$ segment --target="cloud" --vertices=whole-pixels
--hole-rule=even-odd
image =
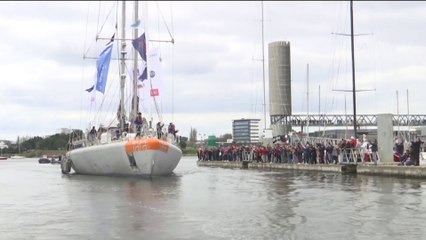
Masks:
[[[102,49],[102,39],[95,45],[95,37],[108,38],[112,35],[116,21],[117,2],[4,2],[0,3],[0,29],[2,36],[0,43],[0,68],[1,76],[0,101],[2,108],[0,115],[0,139],[15,140],[17,136],[53,134],[56,130],[64,127],[83,128],[104,117],[96,115],[95,107],[101,106],[113,115],[117,107],[117,102],[109,97],[102,102],[99,93],[97,102],[91,105],[89,99],[91,95],[84,91],[93,83],[95,60],[82,57],[96,57]],[[147,23],[146,28],[151,39],[170,39],[168,31],[173,34],[175,44],[149,42],[150,45],[160,47],[162,55],[164,86],[161,105],[165,119],[174,120],[182,135],[189,135],[190,128],[194,127],[207,134],[223,134],[232,132],[232,120],[243,118],[263,118],[262,30],[261,13],[261,2],[215,2],[148,2],[141,3],[141,12]],[[349,2],[323,1],[301,2],[295,1],[264,1],[264,31],[266,106],[268,111],[268,44],[275,41],[290,41],[291,47],[292,105],[293,113],[307,113],[307,63],[310,67],[309,80],[310,112],[317,112],[320,108],[324,113],[352,111],[352,99],[350,93],[337,92],[332,89],[351,89],[350,38],[331,33],[349,33]],[[426,49],[423,42],[426,34],[422,29],[426,22],[424,15],[426,4],[422,2],[379,2],[361,1],[354,3],[354,19],[355,33],[369,33],[355,38],[355,49],[357,89],[374,88],[376,91],[357,93],[358,113],[396,112],[396,91],[400,92],[400,112],[408,110],[403,100],[409,90],[410,113],[422,113]],[[117,63],[111,69],[109,83],[113,83],[108,92],[118,97]],[[131,13],[127,22],[132,23]],[[132,50],[128,43],[129,56]],[[126,86],[126,95],[131,91]]]

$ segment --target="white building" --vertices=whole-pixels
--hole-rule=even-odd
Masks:
[[[233,120],[232,132],[233,140],[237,143],[259,143],[261,134],[260,119],[241,119],[237,120]]]

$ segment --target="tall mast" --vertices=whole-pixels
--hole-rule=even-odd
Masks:
[[[263,80],[263,105],[264,123],[264,129],[266,129],[266,105],[265,82],[265,66],[264,47],[264,22],[263,5],[263,1],[261,1],[261,6],[262,14],[261,12],[262,19],[261,17],[262,27],[262,62]]]
[[[398,135],[400,135],[400,131],[399,120],[399,101],[398,90],[396,90],[396,94],[397,108],[397,114],[398,118],[396,119],[398,119],[397,123],[398,125],[397,127],[398,131]]]
[[[306,131],[308,137],[309,135],[309,64],[307,64],[307,124]]]
[[[407,104],[407,115],[409,116],[410,113],[409,108],[409,93],[407,88],[406,92]],[[408,132],[410,132],[410,121],[408,121]]]
[[[138,72],[137,73],[138,67],[138,52],[134,50],[133,55],[133,70],[134,68],[133,75],[133,89],[132,87],[133,92],[132,105],[132,109],[130,117],[130,119],[134,119],[135,118],[138,111],[139,111],[138,107],[139,103],[138,98],[137,88]],[[135,23],[138,19],[138,1],[134,1],[134,21]],[[139,28],[135,27],[133,33],[133,39],[136,39],[138,36],[138,29]]]
[[[321,110],[320,105],[321,107],[321,103],[320,100],[321,102],[321,97],[320,92],[321,94],[320,88],[320,84],[318,87],[318,115],[320,120],[321,118]],[[319,133],[321,129],[321,126],[319,126],[318,129]]]
[[[126,1],[122,1],[122,18],[121,23],[122,21],[121,32],[121,57],[120,62],[121,60],[120,69],[120,110],[119,114],[120,118],[120,126],[121,132],[124,128],[125,119],[124,112],[124,89],[126,78],[125,70],[126,66],[125,65],[126,49],[126,45],[125,38],[126,40],[125,29],[125,24]]]
[[[357,129],[356,110],[356,96],[355,77],[355,65],[354,46],[354,36],[353,17],[353,1],[351,0],[350,3],[350,8],[351,36],[351,43],[352,63],[352,78],[353,106],[353,118],[354,134],[355,139],[357,136]]]

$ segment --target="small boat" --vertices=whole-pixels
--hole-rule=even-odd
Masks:
[[[51,160],[51,164],[59,163],[60,164],[62,162],[61,159],[55,160],[53,157]]]
[[[51,163],[51,161],[48,157],[47,159],[47,156],[44,156],[37,161],[41,164]]]

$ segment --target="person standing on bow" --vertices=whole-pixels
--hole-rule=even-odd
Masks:
[[[160,139],[161,139],[163,134],[162,130],[164,126],[165,125],[160,122],[157,122],[156,126],[157,138]]]
[[[176,133],[177,131],[175,129],[175,125],[171,122],[168,127],[168,133],[173,135],[173,139],[176,140]]]
[[[90,140],[91,144],[94,144],[95,140],[96,140],[97,132],[95,128],[95,127],[94,125],[90,131],[89,136],[90,136]]]
[[[141,136],[141,132],[143,123],[143,121],[142,117],[141,112],[138,112],[138,114],[134,121],[134,123],[136,127],[136,137],[140,137]]]

